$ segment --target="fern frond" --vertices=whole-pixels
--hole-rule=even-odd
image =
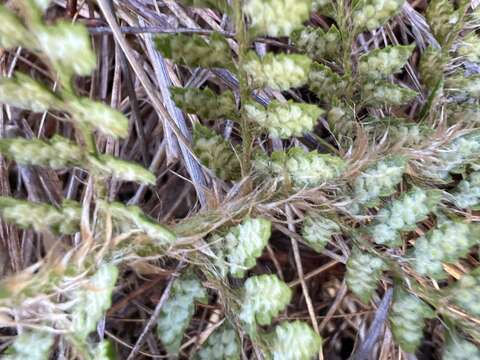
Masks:
[[[231,325],[225,319],[225,323],[222,325],[211,334],[198,353],[196,358],[200,360],[239,360],[241,352],[238,335]]]
[[[273,338],[269,349],[274,360],[310,360],[317,356],[322,346],[322,339],[307,323],[300,321],[294,321],[292,322],[283,322],[276,326],[272,334]]]
[[[450,293],[452,297],[454,303],[461,307],[463,309],[476,317],[480,317],[480,268],[476,268],[476,269],[467,274],[463,275],[458,281],[457,283],[450,287]]]
[[[334,234],[339,234],[341,230],[339,226],[336,222],[325,217],[320,215],[311,213],[307,213],[303,222],[301,232],[304,239],[310,247],[312,247],[315,251],[320,253],[323,250]]]
[[[48,359],[54,342],[54,337],[52,334],[35,330],[27,330],[18,335],[17,335],[12,345],[6,350],[5,359],[14,360],[44,360]]]
[[[378,80],[394,74],[400,71],[407,62],[411,55],[415,45],[409,45],[407,46],[399,45],[397,46],[390,46],[380,49],[376,49],[365,54],[359,58],[358,70],[359,76],[371,80]]]

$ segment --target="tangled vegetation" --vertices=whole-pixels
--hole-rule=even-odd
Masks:
[[[4,359],[116,359],[159,358],[308,360],[313,359],[405,359],[412,353],[423,359],[480,359],[480,231],[478,213],[480,202],[480,66],[479,9],[468,1],[433,0],[415,7],[402,0],[198,0],[138,2],[21,0],[0,4],[0,168],[1,262],[0,294],[1,354]]]

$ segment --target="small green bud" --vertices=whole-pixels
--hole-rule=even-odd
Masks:
[[[88,159],[92,170],[103,176],[112,176],[124,181],[131,181],[146,185],[154,185],[156,182],[156,178],[154,174],[140,165],[133,162],[121,160],[111,155],[102,154],[97,156],[89,156]]]
[[[137,206],[128,206],[121,204],[123,203],[115,202],[111,203],[101,202],[100,206],[111,213],[112,217],[119,222],[119,224],[130,230],[135,227],[144,232],[150,238],[155,241],[160,245],[171,245],[176,239],[176,235],[170,230],[164,226],[159,224],[150,218]]]
[[[275,90],[284,91],[290,88],[303,86],[307,81],[308,75],[312,61],[308,56],[297,54],[278,54],[268,53],[261,59],[254,51],[249,51],[243,64],[243,69],[247,74],[253,87],[258,88],[269,87]]]
[[[401,231],[409,231],[415,229],[416,223],[425,220],[430,212],[434,210],[441,198],[441,193],[436,190],[424,190],[420,188],[415,188],[404,194],[398,199],[393,201],[386,207],[380,210],[377,215],[374,223],[370,228],[371,233],[375,242],[387,246],[394,247],[402,245],[400,234]]]
[[[67,109],[71,114],[74,120],[92,127],[99,129],[103,134],[111,136],[115,138],[125,138],[128,134],[128,119],[120,112],[110,107],[103,103],[91,100],[88,98],[73,98],[66,105]]]
[[[416,92],[408,88],[391,83],[387,81],[378,81],[376,82],[370,82],[364,85],[363,90],[363,98],[366,103],[372,106],[397,106],[405,104],[411,101],[417,96]]]
[[[312,131],[319,117],[324,111],[320,108],[314,105],[301,103],[297,103],[291,100],[285,103],[274,100],[266,108],[259,104],[251,102],[245,105],[246,114],[249,119],[268,129],[271,135],[277,137],[284,139],[293,136],[301,136],[310,131]]]
[[[378,285],[383,271],[387,268],[386,263],[381,258],[355,247],[354,247],[347,263],[347,269],[345,279],[349,289],[364,303],[367,304],[370,300]]]
[[[0,77],[0,102],[8,105],[22,109],[29,110],[36,112],[45,112],[52,108],[57,109],[61,107],[61,100],[52,92],[42,84],[34,80],[28,76],[20,72],[16,72],[13,78]]]
[[[285,321],[276,326],[273,331],[272,336],[273,338],[269,347],[271,354],[275,360],[311,360],[321,351],[322,343],[322,339],[307,323],[300,321],[285,322]]]
[[[73,297],[75,301],[75,305],[72,310],[72,332],[75,337],[82,341],[87,340],[88,335],[96,329],[98,323],[110,307],[112,294],[118,277],[118,271],[117,267],[111,264],[102,264],[99,268],[96,273],[91,276],[86,284],[81,288],[75,291]]]
[[[282,281],[275,275],[265,275],[253,276],[247,279],[244,285],[244,294],[241,311],[238,317],[247,325],[252,326],[257,323],[260,325],[270,325],[273,319],[281,313],[286,307],[290,301],[292,296],[292,292],[288,285]]]
[[[17,360],[44,360],[49,358],[54,342],[54,337],[52,334],[35,330],[26,330],[17,336],[11,346],[6,351],[4,359]]]
[[[359,58],[358,69],[359,76],[369,80],[378,80],[394,74],[400,71],[407,62],[411,55],[415,46],[416,45],[409,45],[407,46],[390,46],[380,49],[376,49],[365,54]]]
[[[202,164],[210,169],[219,177],[225,180],[234,180],[238,178],[240,174],[240,163],[238,157],[232,144],[231,144],[222,137],[203,125],[195,123],[193,133],[193,149],[195,153],[199,158]]]
[[[310,57],[314,59],[328,59],[335,60],[339,55],[341,51],[341,35],[338,29],[335,25],[332,25],[326,33],[322,28],[316,28],[309,26],[296,30],[292,34],[292,40],[297,48],[308,55]]]
[[[308,213],[303,222],[302,229],[301,233],[303,237],[307,244],[317,252],[321,253],[330,240],[333,235],[341,233],[341,230],[339,226],[336,222],[318,214]]]
[[[332,99],[334,97],[341,97],[344,93],[349,83],[348,79],[339,75],[331,70],[330,68],[322,64],[314,63],[312,67],[312,71],[309,73],[309,89],[317,95],[320,99],[325,98],[328,100]]]
[[[0,48],[4,48],[9,49],[14,47],[18,47],[33,48],[35,45],[35,40],[32,35],[23,24],[20,18],[13,13],[4,6],[0,4],[0,24],[2,24],[0,28]]]
[[[208,296],[206,291],[199,279],[195,275],[189,274],[183,275],[174,282],[169,298],[162,307],[157,323],[157,335],[170,355],[177,355],[185,332],[195,312],[195,301],[206,302]]]
[[[256,265],[256,258],[260,256],[268,242],[271,234],[271,224],[269,220],[257,218],[258,219],[247,218],[240,224],[230,229],[225,236],[225,246],[227,254],[227,260],[230,273],[235,277],[240,278],[244,276],[246,270],[250,269]]]
[[[382,160],[378,161],[363,172],[355,179],[354,188],[355,199],[358,203],[363,204],[368,207],[372,207],[377,205],[380,198],[392,195],[396,190],[396,186],[401,182],[406,166],[406,159],[399,156],[392,156]]]
[[[457,262],[459,258],[463,257],[468,253],[470,248],[479,243],[478,238],[479,231],[475,229],[474,225],[448,221],[430,231],[425,235],[417,239],[415,245],[413,252],[413,262],[415,270],[422,276],[429,276],[438,280],[446,278],[447,274],[443,269],[442,263],[453,263]]]
[[[96,66],[96,58],[91,45],[89,33],[85,26],[61,21],[54,25],[41,27],[36,30],[36,35],[42,51],[49,59],[56,70],[68,79],[74,75],[80,75],[85,76],[90,75]]]
[[[179,108],[188,113],[195,114],[205,120],[230,119],[235,119],[239,116],[236,113],[236,107],[234,95],[231,91],[227,91],[223,92],[219,95],[215,94],[211,89],[207,88],[203,89],[187,88],[173,87],[171,90],[173,100]]]
[[[456,191],[452,194],[455,203],[458,207],[462,208],[466,208],[475,210],[479,209],[480,201],[480,172],[476,171],[468,175],[468,177],[460,182],[457,187]]]
[[[244,14],[249,17],[252,32],[256,35],[266,35],[274,37],[285,36],[289,36],[293,30],[301,26],[303,22],[309,19],[312,8],[312,0],[248,0],[244,2],[243,9]]]
[[[358,31],[373,30],[381,26],[398,12],[399,12],[405,1],[403,0],[359,0],[354,7],[352,17],[354,26]]]
[[[238,336],[230,324],[225,319],[225,323],[222,325],[211,334],[198,353],[197,358],[199,360],[240,360],[241,351]]]
[[[161,35],[156,38],[156,47],[165,57],[170,59],[177,63],[194,67],[217,68],[226,68],[234,71],[235,67],[231,59],[231,50],[226,40],[219,33],[215,33],[207,37],[208,41],[201,36],[197,35],[186,35],[182,34],[168,35]]]
[[[476,317],[480,317],[480,268],[477,268],[471,272],[467,274],[463,275],[457,283],[450,287],[451,295],[455,304],[459,306],[466,311]]]
[[[389,318],[393,334],[395,340],[405,352],[412,353],[415,351],[420,344],[423,337],[423,329],[425,319],[433,318],[435,315],[431,308],[421,300],[414,295],[408,293],[403,290],[397,288],[395,292],[394,299],[390,312]]]

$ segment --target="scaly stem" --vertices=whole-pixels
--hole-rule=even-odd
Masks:
[[[251,126],[243,110],[243,106],[244,104],[250,96],[250,89],[248,85],[246,72],[243,69],[244,58],[248,50],[248,36],[246,32],[244,18],[242,8],[242,0],[235,0],[233,6],[235,26],[236,33],[235,37],[238,44],[238,75],[240,94],[240,107],[241,117],[240,121],[241,127],[241,132],[243,148],[242,155],[242,176],[244,177],[249,174],[251,166],[251,156],[253,140],[251,132]]]

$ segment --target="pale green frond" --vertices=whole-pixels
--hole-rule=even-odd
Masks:
[[[35,330],[26,330],[20,334],[17,335],[13,343],[6,351],[6,353],[3,358],[7,360],[47,360],[50,358],[50,354],[54,341],[54,337],[52,334]]]
[[[206,38],[198,35],[189,35],[179,34],[158,36],[155,40],[156,47],[165,57],[172,60],[177,63],[194,67],[217,68],[221,68],[234,69],[234,65],[231,59],[231,50],[226,40],[219,33],[215,33]]]
[[[269,349],[274,360],[311,360],[315,358],[321,350],[322,346],[322,339],[307,323],[300,321],[285,322],[285,321],[275,327],[272,334],[273,338]]]
[[[468,341],[462,338],[457,335],[450,335],[447,340],[445,346],[443,350],[443,360],[480,360],[480,348]]]
[[[472,32],[463,38],[462,38],[459,46],[457,50],[458,54],[462,56],[470,61],[475,62],[480,62],[480,37],[474,32]]]
[[[8,105],[22,109],[29,110],[36,112],[44,112],[50,109],[57,109],[61,107],[61,100],[43,84],[34,80],[30,77],[20,72],[16,72],[12,78],[0,77],[0,103]]]
[[[171,90],[172,98],[176,105],[184,111],[188,113],[195,114],[205,120],[230,119],[237,119],[235,99],[233,93],[230,91],[225,91],[220,94],[215,94],[211,89],[207,88],[203,89],[174,87],[169,90]]]
[[[456,191],[452,193],[453,198],[456,205],[461,208],[466,208],[476,210],[480,204],[480,172],[476,171],[470,174],[469,174],[467,178],[461,181],[457,186]]]
[[[395,342],[406,352],[413,354],[421,342],[423,337],[423,333],[424,323],[426,319],[433,318],[435,315],[432,309],[420,299],[414,295],[408,293],[398,288],[395,291],[393,303],[390,310],[389,319]]]
[[[426,49],[425,49],[421,56],[419,67],[420,76],[423,82],[430,91],[436,89],[434,88],[438,86],[439,82],[443,80],[444,76],[444,66],[446,61],[445,56],[440,49],[430,46]]]
[[[471,314],[476,317],[480,317],[480,268],[476,268],[476,269],[467,274],[463,275],[454,285],[450,287],[451,296],[454,303],[460,307],[467,312]]]
[[[341,97],[349,84],[349,79],[334,72],[327,66],[318,63],[314,63],[308,79],[309,89],[317,95],[322,100],[326,99],[329,100],[335,97]]]
[[[393,201],[379,211],[376,217],[374,224],[370,226],[370,232],[373,238],[376,243],[391,247],[399,246],[402,244],[400,234],[401,231],[408,231],[412,230],[416,227],[416,223],[425,220],[430,212],[435,209],[441,198],[441,193],[437,190],[426,190],[419,188],[415,188],[404,194],[398,199]]]
[[[157,323],[157,335],[170,355],[177,355],[185,332],[195,312],[195,301],[205,302],[207,298],[207,292],[198,278],[191,274],[184,274],[174,282],[169,298],[162,307]]]
[[[232,144],[216,133],[209,128],[200,124],[195,124],[193,131],[193,150],[200,160],[202,164],[210,169],[219,177],[225,180],[234,180],[238,178],[240,174],[240,163],[238,157]]]
[[[418,274],[425,276],[429,276],[435,279],[443,279],[447,277],[447,273],[443,269],[443,263],[454,263],[467,254],[470,248],[480,243],[478,239],[479,232],[475,225],[456,222],[448,221],[431,230],[425,235],[416,240],[414,249],[412,254],[413,258],[413,265]]]
[[[268,129],[271,135],[277,137],[284,139],[293,136],[302,136],[306,133],[312,131],[318,120],[324,111],[316,105],[295,102],[291,100],[284,102],[273,100],[266,108],[259,104],[253,102],[247,103],[244,107],[247,117],[251,120]]]
[[[36,34],[41,50],[49,59],[54,67],[65,79],[69,79],[72,75],[78,75],[85,76],[90,75],[96,66],[96,57],[93,51],[88,31],[85,26],[68,22],[61,21],[55,24],[36,29]]]
[[[9,49],[14,47],[18,47],[33,48],[35,45],[35,39],[25,26],[22,23],[21,19],[3,5],[0,5],[0,48],[4,48]]]
[[[290,301],[292,296],[292,292],[288,285],[282,281],[275,275],[269,275],[265,274],[258,276],[253,276],[247,279],[244,285],[244,293],[239,317],[246,325],[253,326],[254,324],[265,325],[270,325],[273,319],[281,313],[286,307]]]
[[[435,38],[441,45],[445,45],[447,41],[451,40],[450,37],[457,35],[452,31],[459,20],[459,13],[454,9],[453,2],[449,0],[433,0],[428,3],[425,15],[426,19]]]
[[[303,237],[307,244],[317,252],[322,252],[325,247],[328,243],[333,235],[341,233],[341,230],[339,226],[336,222],[318,214],[311,213],[307,213],[303,222],[302,227],[301,233]]]
[[[338,57],[342,50],[341,43],[341,35],[338,29],[335,25],[332,25],[326,33],[321,27],[316,28],[309,26],[296,30],[292,34],[292,40],[298,49],[305,53],[313,59],[330,59],[334,60]]]
[[[16,225],[21,228],[25,229],[32,228],[37,231],[41,232],[50,229],[56,232],[68,234],[78,231],[78,226],[80,222],[79,211],[77,211],[79,204],[72,201],[65,202],[65,208],[59,208],[43,203],[36,203],[2,196],[0,199],[0,214],[5,221]]]
[[[406,0],[359,0],[353,10],[352,17],[354,26],[358,31],[373,30],[381,26],[397,13],[398,13]]]
[[[468,98],[480,99],[480,73],[472,76],[466,76],[461,72],[445,78],[445,90],[455,95],[461,95]]]
[[[87,125],[100,130],[103,134],[111,136],[115,138],[125,138],[128,134],[128,119],[120,112],[112,108],[101,102],[94,101],[85,97],[80,98],[73,98],[66,103],[66,107],[72,116],[73,120],[78,122],[83,125]]]
[[[359,58],[358,69],[358,73],[360,76],[369,80],[378,80],[394,74],[400,71],[404,67],[411,55],[415,46],[414,44],[406,46],[402,45],[394,46],[388,46],[384,48],[373,50],[363,55]]]
[[[75,291],[72,299],[76,301],[71,313],[72,323],[72,332],[75,337],[81,341],[85,341],[90,333],[95,331],[98,323],[105,314],[106,311],[110,308],[112,295],[118,275],[118,270],[116,266],[104,263],[98,269],[88,280],[83,286]]]
[[[397,106],[405,104],[413,100],[417,96],[416,92],[408,88],[394,84],[390,82],[381,80],[376,82],[369,82],[364,85],[363,89],[363,98],[366,104],[373,106]]]
[[[246,0],[243,5],[243,12],[250,20],[250,28],[255,35],[266,35],[274,37],[283,36],[289,36],[294,30],[302,25],[302,23],[309,19],[312,8],[312,0]]]
[[[275,90],[284,91],[291,88],[303,86],[307,81],[312,61],[309,57],[299,54],[279,54],[267,53],[264,57],[260,58],[254,51],[249,51],[243,64],[243,70],[246,72],[252,86],[256,88],[270,87]]]
[[[240,278],[244,276],[245,271],[255,266],[257,257],[261,255],[264,249],[267,244],[271,234],[271,222],[265,219],[255,218],[246,218],[242,223],[230,229],[225,236],[225,245],[229,270],[232,276]]]
[[[201,360],[240,360],[241,353],[239,337],[234,329],[226,319],[224,325],[222,325],[212,333],[197,354],[196,359]]]
[[[346,265],[347,270],[346,272],[345,279],[349,289],[364,303],[368,304],[373,294],[377,288],[383,271],[387,269],[387,265],[381,258],[366,251],[362,251],[359,247],[354,247]]]
[[[112,176],[122,181],[131,181],[146,185],[154,185],[156,182],[156,177],[153,173],[136,163],[119,159],[114,156],[105,154],[102,154],[97,156],[89,156],[90,165],[93,171],[103,176]]]
[[[36,139],[15,138],[5,139],[0,139],[0,153],[8,158],[13,160],[20,165],[33,165],[49,167],[55,169],[59,169],[74,166],[78,166],[82,164],[82,150],[73,142],[56,134],[51,140],[47,141]]]
[[[166,227],[156,222],[150,218],[137,206],[127,206],[117,202],[110,203],[100,202],[100,206],[104,209],[110,212],[114,220],[118,221],[125,229],[131,230],[136,228],[144,232],[150,238],[160,245],[170,245],[175,241],[176,235]]]
[[[357,177],[355,178],[354,187],[354,195],[357,202],[366,206],[371,207],[377,205],[380,198],[392,195],[396,190],[397,185],[402,181],[402,178],[406,168],[406,158],[399,156],[392,156],[378,161],[364,171]]]

